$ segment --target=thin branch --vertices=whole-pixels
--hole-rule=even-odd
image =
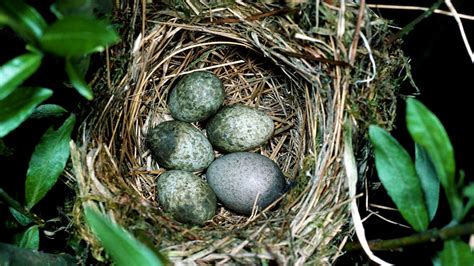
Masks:
[[[25,208],[17,201],[9,195],[1,188],[0,189],[0,201],[2,201],[25,216],[29,218],[39,225],[42,226],[44,225],[45,221],[36,215],[37,214],[32,213]]]
[[[388,40],[388,43],[393,43],[394,41],[399,39],[413,30],[415,26],[416,25],[426,18],[433,14],[434,10],[438,9],[440,5],[444,3],[444,0],[439,0],[436,2],[428,9],[414,20],[405,26],[398,32]]]
[[[421,11],[426,11],[430,9],[428,7],[412,6],[389,5],[379,4],[367,4],[367,7],[374,9],[387,9],[400,10]],[[433,13],[454,17],[456,15],[451,12],[439,9],[434,9]],[[474,16],[470,15],[462,14],[457,14],[461,19],[470,20],[474,21]]]
[[[471,48],[468,40],[461,20],[460,17],[452,3],[451,0],[445,0],[445,3],[448,8],[454,16],[455,21],[457,22],[460,33],[467,51],[470,57],[472,63],[474,63],[474,54]]]
[[[445,240],[460,236],[474,234],[474,222],[462,224],[451,227],[440,229],[432,229],[425,232],[405,237],[393,239],[385,240],[372,240],[368,242],[370,249],[379,251],[386,250],[391,250],[412,245],[419,244],[439,239]],[[344,250],[349,251],[356,251],[362,249],[362,246],[357,242],[348,242],[344,248]]]

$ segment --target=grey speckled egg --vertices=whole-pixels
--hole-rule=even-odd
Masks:
[[[168,212],[179,222],[200,225],[204,224],[205,221],[209,220],[214,216],[216,208],[216,197],[214,193],[206,182],[192,173],[180,170],[170,170],[160,175],[157,181],[157,189],[158,199],[164,210]]]
[[[196,171],[205,169],[214,159],[214,153],[211,145],[206,137],[197,129],[188,123],[177,121],[166,121],[161,123],[149,131],[147,137],[147,144],[156,160],[164,167],[170,169],[176,169],[190,171]]]
[[[284,176],[276,164],[268,158],[260,154],[245,152],[237,152],[228,154],[215,160],[208,168],[206,174],[208,183],[224,206],[239,213],[246,214],[250,214],[252,210],[254,203],[258,195],[257,205],[260,210],[266,207],[283,194],[286,186],[286,182]]]
[[[213,146],[223,151],[228,152],[246,151],[259,146],[267,142],[272,135],[274,128],[274,124],[271,118],[264,113],[254,108],[242,105],[234,105],[225,107],[216,114],[208,123],[206,128],[208,137]]]
[[[223,85],[219,78],[210,72],[200,71],[188,74],[178,81],[178,82],[172,91],[169,97],[168,103],[172,117],[178,120],[189,122],[195,122],[204,120],[215,113],[223,103],[225,96]]]

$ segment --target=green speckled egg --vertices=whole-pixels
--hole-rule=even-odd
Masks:
[[[186,75],[179,81],[171,92],[168,102],[169,107],[172,117],[178,120],[188,122],[195,122],[204,120],[215,113],[223,103],[225,96],[223,85],[219,78],[210,72],[201,71],[195,72]]]
[[[246,214],[250,214],[252,210],[254,203],[258,195],[257,205],[260,211],[269,205],[283,194],[286,186],[286,182],[284,176],[277,165],[271,160],[263,155],[247,152],[237,152],[225,155],[214,161],[208,168],[206,173],[207,181],[219,200],[223,203],[224,206],[239,213]]]
[[[190,171],[197,171],[205,169],[214,159],[214,153],[211,145],[206,137],[197,129],[190,124],[178,121],[167,121],[159,124],[148,132],[147,139],[147,144],[153,155],[160,165],[168,169],[176,169]]]
[[[219,150],[226,152],[246,151],[259,146],[267,142],[272,135],[274,128],[274,124],[271,118],[264,113],[254,108],[242,105],[233,105],[222,108],[208,123],[206,128],[208,137],[212,145]]]
[[[158,200],[165,211],[170,213],[178,222],[201,225],[214,216],[216,209],[216,196],[207,183],[197,176],[189,172],[178,170],[170,170],[160,175],[157,181],[157,188]]]

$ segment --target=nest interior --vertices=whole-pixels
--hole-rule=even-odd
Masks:
[[[77,236],[89,243],[95,257],[104,260],[101,246],[84,223],[82,210],[85,205],[94,206],[142,239],[147,239],[173,261],[201,263],[234,263],[251,264],[275,261],[280,264],[301,264],[306,263],[331,264],[340,255],[341,244],[351,236],[346,178],[342,161],[344,122],[351,124],[356,154],[361,166],[367,158],[365,130],[370,122],[390,127],[394,117],[397,88],[403,78],[398,76],[407,61],[396,45],[388,46],[383,43],[389,33],[387,23],[369,10],[354,4],[319,2],[290,7],[273,4],[239,2],[217,6],[201,5],[199,1],[183,10],[166,8],[162,5],[140,6],[141,0],[129,7],[130,24],[127,35],[130,45],[110,49],[110,54],[116,57],[94,85],[97,96],[81,127],[81,136],[71,150],[73,168],[69,175],[76,183],[78,197],[71,213]],[[226,94],[225,105],[240,103],[258,108],[268,114],[275,122],[275,133],[267,144],[254,150],[272,159],[295,185],[278,203],[277,208],[256,212],[249,217],[237,215],[220,206],[214,218],[202,227],[192,227],[178,223],[161,210],[156,199],[155,183],[158,175],[164,171],[152,158],[144,140],[148,128],[171,118],[167,106],[167,95],[179,78],[188,73],[202,70],[211,71],[223,81]],[[367,169],[362,166],[359,172],[362,177]],[[205,122],[194,125],[205,129]]]

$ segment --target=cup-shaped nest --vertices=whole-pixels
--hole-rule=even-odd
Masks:
[[[185,11],[149,6],[146,11],[139,6],[138,1],[125,27],[128,31],[122,46],[112,48],[108,53],[111,58],[94,85],[97,96],[81,127],[81,136],[71,150],[73,165],[71,176],[76,181],[78,196],[72,213],[78,234],[90,244],[96,258],[102,258],[100,244],[84,224],[82,208],[86,205],[96,206],[133,233],[145,237],[173,261],[208,263],[232,262],[250,264],[271,260],[284,264],[300,264],[305,262],[330,263],[337,257],[340,242],[351,234],[349,204],[344,156],[344,135],[352,128],[353,149],[359,164],[360,175],[364,176],[367,143],[365,131],[370,122],[390,126],[394,116],[397,90],[401,79],[398,75],[406,60],[395,45],[386,45],[384,41],[389,33],[387,23],[372,13],[353,4],[334,6],[323,1],[292,8],[260,3],[238,3],[212,8],[194,7]],[[154,160],[145,140],[148,130],[163,121],[171,120],[168,104],[168,95],[181,77],[194,71],[211,71],[223,82],[226,97],[223,105],[241,104],[257,108],[272,118],[275,126],[274,134],[268,142],[252,151],[266,156],[275,161],[293,186],[286,194],[264,210],[255,210],[250,217],[234,213],[219,205],[215,216],[202,227],[192,227],[175,221],[161,209],[156,196],[156,179],[165,169]],[[206,120],[193,125],[205,130]]]

